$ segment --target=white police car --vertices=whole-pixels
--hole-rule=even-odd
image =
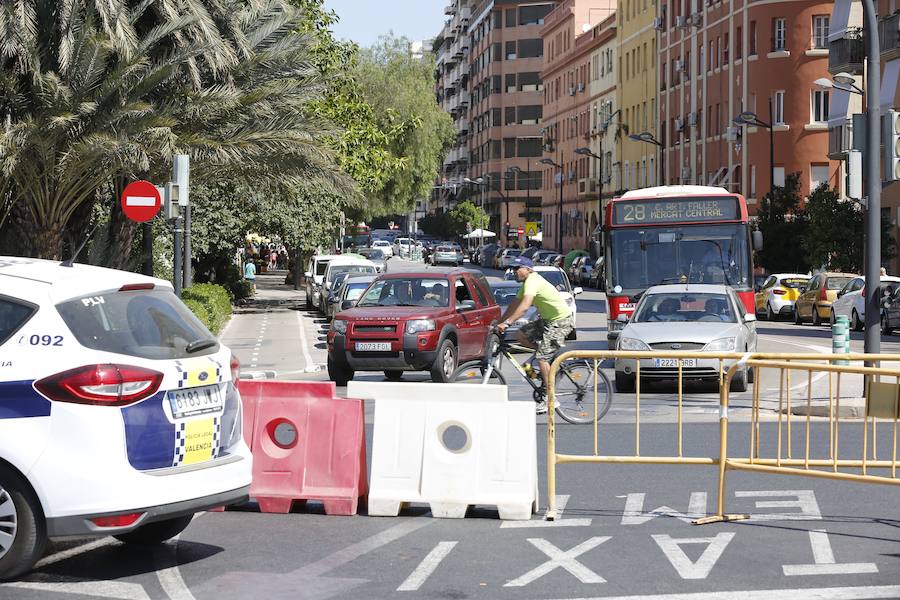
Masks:
[[[0,256],[0,581],[24,573],[39,559],[48,538],[114,535],[122,541],[143,544],[157,543],[173,537],[186,528],[195,512],[248,499],[252,457],[241,435],[241,401],[235,385],[238,363],[174,294],[169,282],[130,273],[83,265],[65,266],[57,262]]]

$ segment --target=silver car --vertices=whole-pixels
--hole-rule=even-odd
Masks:
[[[626,351],[696,351],[719,352],[755,352],[757,348],[756,316],[746,312],[733,290],[727,286],[707,284],[675,284],[650,287],[642,296],[633,314],[619,335],[616,349]],[[678,375],[678,358],[641,359],[640,370],[642,379],[676,379]],[[682,359],[682,378],[715,381],[719,378],[719,359],[691,359]],[[635,387],[636,359],[618,359],[614,362],[617,391],[632,391]],[[746,391],[748,382],[752,383],[753,370],[745,368],[736,373],[732,380],[731,391]],[[726,360],[723,368],[728,369],[735,360]]]
[[[430,258],[433,265],[446,264],[452,264],[456,266],[460,266],[463,264],[464,258],[461,248],[456,247],[449,245],[438,245],[435,249]]]

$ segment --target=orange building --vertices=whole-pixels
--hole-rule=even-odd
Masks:
[[[587,247],[589,237],[598,221],[599,213],[596,179],[591,177],[595,170],[591,163],[594,158],[574,153],[577,148],[590,146],[592,128],[596,127],[598,102],[610,92],[591,85],[593,71],[592,66],[598,48],[610,42],[615,36],[615,0],[566,0],[547,16],[541,33],[545,49],[541,78],[544,82],[543,112],[544,116],[543,137],[544,160],[541,195],[542,199],[543,247],[564,250]]]

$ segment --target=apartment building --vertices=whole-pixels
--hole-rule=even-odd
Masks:
[[[540,35],[544,20],[559,1],[541,2],[517,0],[483,0],[473,8],[469,32],[471,40],[470,63],[471,92],[469,141],[469,179],[482,182],[480,186],[470,184],[465,192],[483,198],[484,207],[490,216],[490,228],[505,235],[507,221],[512,231],[530,221],[539,221],[541,217],[541,173],[538,163],[542,155],[540,129],[543,119],[543,83],[540,76],[544,53],[544,45]]]
[[[590,147],[592,138],[598,136],[600,107],[614,91],[610,66],[612,59],[610,47],[615,35],[615,0],[565,0],[547,16],[541,33],[545,46],[544,65],[541,75],[544,84],[543,170],[542,201],[543,247],[561,249],[584,248],[600,220],[599,191],[601,179],[598,175],[601,166],[598,158],[576,150]],[[602,68],[604,75],[602,83],[599,74]]]
[[[814,81],[828,76],[829,34],[832,3],[814,0],[771,3],[765,0],[660,0],[655,25],[659,32],[661,50],[659,71],[660,121],[664,154],[665,181],[670,184],[687,183],[721,186],[744,195],[752,207],[773,185],[783,185],[787,173],[799,172],[802,197],[822,183],[840,187],[839,163],[828,158],[828,125],[832,91],[818,88]]]
[[[640,142],[631,139],[627,136],[643,134],[646,140],[660,140],[657,77],[659,57],[657,30],[654,26],[658,0],[619,0],[618,23],[618,37],[617,93],[619,113],[610,125],[623,141],[619,167],[619,191],[656,185],[659,162],[658,147],[652,141]]]

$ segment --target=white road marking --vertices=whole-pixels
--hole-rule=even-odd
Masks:
[[[156,570],[156,575],[161,587],[170,600],[196,600],[181,575],[177,559],[177,547],[180,536],[176,536],[171,540],[155,549],[153,555],[155,565],[168,564],[172,566]]]
[[[370,552],[395,541],[434,522],[434,518],[416,518],[399,524],[336,552],[317,561],[299,568],[293,573],[313,577],[317,577],[337,568],[349,563]]]
[[[397,591],[417,591],[437,568],[445,557],[451,552],[458,542],[456,541],[442,541],[430,552],[410,575],[397,589]]]
[[[830,353],[830,348],[793,342],[774,336],[765,339],[776,341],[780,343],[806,349],[809,349],[819,353],[826,354]],[[809,384],[813,384],[820,380],[829,374],[826,372],[820,372],[812,377],[812,381],[805,381],[789,388],[792,391],[797,391],[804,388]],[[780,387],[770,387],[764,391],[779,391]]]
[[[784,576],[823,575],[877,573],[878,569],[875,563],[847,563],[837,564],[826,531],[822,529],[808,531],[812,549],[814,564],[788,565],[782,565]]]
[[[714,537],[706,538],[674,538],[668,535],[658,534],[651,536],[662,550],[669,561],[683,579],[706,579],[727,546],[736,534],[732,532],[721,532]],[[708,545],[696,562],[692,561],[680,547],[684,544],[699,544],[700,542]]]
[[[556,495],[557,513],[557,518],[553,521],[547,521],[542,518],[541,519],[524,521],[503,521],[500,526],[502,528],[530,528],[581,527],[590,526],[593,520],[589,518],[567,519],[563,519],[563,513],[571,495]]]
[[[52,554],[43,558],[35,564],[34,570],[38,570],[42,568],[99,548],[117,543],[116,539],[112,537],[106,537],[94,541]]]
[[[569,598],[565,600],[721,600],[726,597],[730,600],[862,600],[900,597],[900,585],[888,585],[886,586],[871,586],[816,588],[754,590],[719,592],[682,593],[645,595]]]
[[[755,508],[797,508],[801,511],[797,513],[774,513],[754,514],[750,515],[751,520],[759,521],[778,520],[819,520],[823,518],[813,490],[794,490],[790,491],[782,490],[780,491],[735,491],[735,497],[775,497],[796,496],[796,500],[770,501],[760,501],[755,503]]]
[[[562,568],[578,579],[582,583],[606,583],[605,579],[592,571],[576,560],[576,558],[609,540],[612,536],[599,536],[591,538],[567,551],[563,551],[544,539],[540,538],[527,538],[529,542],[540,550],[551,559],[519,577],[506,583],[503,587],[523,587],[558,568]]]
[[[707,492],[692,492],[690,497],[688,511],[686,515],[666,506],[660,507],[647,513],[643,512],[645,493],[629,493],[626,497],[625,507],[621,521],[621,525],[637,525],[645,523],[659,516],[665,516],[677,518],[688,523],[696,519],[706,516]]]
[[[301,314],[298,310],[296,313],[299,326],[301,350],[304,358],[306,370],[315,367],[308,346],[305,328],[305,323]]]
[[[69,582],[16,582],[0,584],[0,587],[6,587],[45,592],[124,600],[151,600],[141,584],[113,581],[71,581]]]

